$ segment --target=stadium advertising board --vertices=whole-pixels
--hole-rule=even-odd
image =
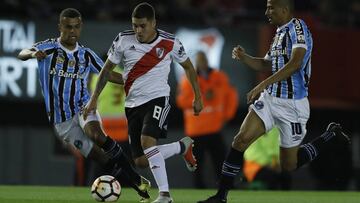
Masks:
[[[26,23],[10,20],[0,20],[0,100],[25,100],[37,98],[37,99],[41,99],[41,91],[38,84],[37,77],[37,64],[36,60],[29,60],[25,62],[17,59],[16,56],[21,49],[31,47],[35,41],[35,24],[32,22],[26,22]]]

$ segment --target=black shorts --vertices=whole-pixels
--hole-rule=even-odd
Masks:
[[[125,111],[128,123],[128,132],[130,145],[132,152],[133,157],[137,158],[144,155],[143,149],[141,145],[141,135],[145,135],[153,137],[156,139],[162,138],[166,138],[167,134],[168,114],[171,107],[169,103],[169,97],[161,97],[148,101],[148,102],[137,107],[131,108],[126,107]]]

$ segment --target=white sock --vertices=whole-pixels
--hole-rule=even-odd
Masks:
[[[180,153],[181,147],[180,149],[180,144],[177,140],[177,142],[175,142],[168,144],[161,145],[157,146],[164,159],[166,159]]]
[[[149,166],[157,184],[159,189],[159,192],[169,192],[169,187],[168,182],[166,169],[165,165],[165,161],[163,156],[160,152],[157,146],[155,146],[144,150],[145,156],[147,157],[149,164]]]

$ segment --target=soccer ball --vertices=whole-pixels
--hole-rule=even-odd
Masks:
[[[108,175],[104,175],[99,177],[94,181],[92,185],[91,190],[92,197],[96,200],[100,202],[110,202],[117,201],[120,196],[121,192],[121,186],[119,182],[112,176]]]

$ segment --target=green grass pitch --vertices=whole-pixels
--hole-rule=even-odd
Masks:
[[[236,190],[230,192],[228,202],[231,203],[360,203],[360,192],[315,192],[293,191],[244,191]],[[90,187],[57,187],[35,186],[0,186],[0,203],[92,203],[97,202],[91,198]],[[215,192],[215,190],[176,189],[171,190],[175,203],[194,203],[198,200],[204,199]],[[138,202],[138,196],[134,191],[128,188],[123,188],[120,198],[117,202],[122,203],[134,203]],[[157,197],[157,192],[155,188],[152,188],[151,194],[153,199]]]

